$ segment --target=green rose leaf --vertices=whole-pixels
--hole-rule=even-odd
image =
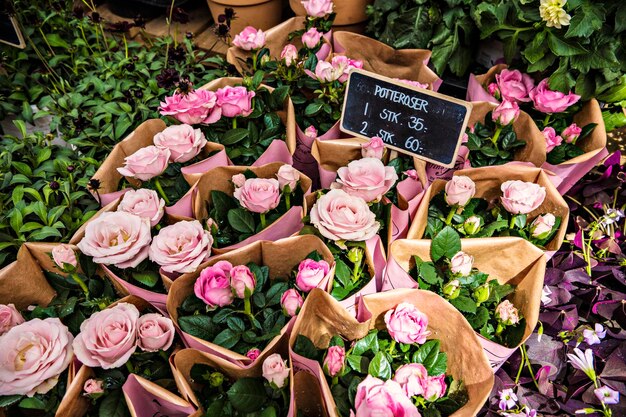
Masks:
[[[461,242],[459,234],[450,226],[447,226],[439,232],[432,241],[431,246],[431,257],[434,262],[436,262],[443,257],[450,259],[458,252],[461,250]]]
[[[232,406],[237,410],[246,413],[251,413],[261,409],[267,400],[268,398],[262,381],[257,378],[241,378],[234,383],[228,391],[227,394],[229,400]]]
[[[237,231],[241,233],[252,234],[255,232],[255,224],[254,219],[251,213],[242,208],[236,208],[228,211],[228,220],[231,226]]]
[[[459,296],[449,301],[451,304],[460,311],[464,313],[475,313],[477,308],[475,301],[468,297],[464,296]]]
[[[368,374],[381,379],[386,380],[390,378],[392,374],[392,370],[391,365],[383,351],[378,351],[370,363],[368,369]]]
[[[205,315],[195,315],[191,316],[187,316],[179,317],[178,324],[183,331],[193,336],[209,341],[213,340],[215,335],[216,329],[210,318]]]

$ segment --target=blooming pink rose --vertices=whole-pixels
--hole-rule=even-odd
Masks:
[[[245,183],[246,179],[245,175],[240,173],[240,174],[234,174],[231,180],[233,183],[235,187],[242,187]]]
[[[283,360],[280,354],[276,353],[267,357],[264,361],[262,367],[262,375],[268,382],[277,388],[281,388],[285,386],[289,377],[290,368],[287,367],[287,361]]]
[[[445,374],[437,376],[429,377],[424,381],[424,390],[423,397],[428,401],[432,402],[444,396],[446,392],[447,386],[445,382]]]
[[[451,272],[455,274],[459,274],[463,276],[467,276],[471,274],[474,258],[467,254],[462,251],[459,251],[454,255],[450,261],[450,268]]]
[[[251,178],[246,180],[243,186],[235,189],[233,196],[237,199],[242,206],[248,210],[255,213],[265,213],[277,207],[280,201],[280,186],[278,180],[274,179],[258,178]]]
[[[296,286],[302,291],[306,293],[319,286],[321,282],[326,276],[331,268],[325,260],[316,261],[308,258],[299,263],[298,272],[296,278]]]
[[[223,307],[229,305],[233,302],[234,298],[231,287],[229,273],[232,268],[231,264],[225,261],[221,261],[213,266],[210,266],[202,270],[194,285],[194,293],[197,297],[205,302],[210,308]]]
[[[446,203],[450,206],[465,206],[475,194],[476,190],[475,184],[468,176],[454,176],[445,184],[445,197]]]
[[[251,348],[246,354],[246,355],[249,359],[253,361],[257,359],[260,356],[261,352],[258,348]]]
[[[532,100],[536,109],[544,113],[559,113],[564,111],[569,107],[576,103],[580,100],[581,96],[571,93],[565,94],[559,91],[550,90],[548,84],[548,79],[546,78],[540,82],[538,86],[530,92],[530,97]]]
[[[302,297],[297,290],[293,289],[289,289],[283,293],[280,300],[283,311],[288,316],[292,317],[298,314],[299,311],[302,306],[304,301]]]
[[[284,190],[285,186],[289,186],[289,190],[292,192],[294,191],[300,178],[300,172],[294,168],[290,165],[285,164],[280,167],[276,175],[279,183],[280,190]]]
[[[290,66],[297,62],[298,56],[298,51],[296,47],[292,44],[287,44],[285,46],[281,52],[280,57],[281,59],[285,60],[285,65],[289,67]]]
[[[412,304],[404,302],[398,305],[397,307],[386,312],[384,318],[388,331],[392,338],[399,343],[412,344],[422,344],[426,342],[426,338],[431,334],[427,329],[428,323],[428,317],[424,314]]]
[[[75,252],[70,245],[64,244],[59,244],[52,249],[51,253],[53,260],[59,269],[64,270],[66,265],[70,265],[70,266],[75,268],[78,264]]]
[[[130,213],[149,220],[151,228],[152,227],[156,226],[164,215],[165,201],[159,197],[156,191],[147,189],[141,189],[137,190],[130,190],[126,192],[118,206],[117,211]]]
[[[175,334],[175,329],[172,320],[160,314],[154,313],[142,315],[137,322],[137,328],[138,346],[143,350],[149,352],[164,351],[170,348],[173,342]]]
[[[578,138],[582,132],[582,129],[575,123],[573,123],[565,129],[562,133],[561,135],[566,142],[569,143],[575,143]]]
[[[503,193],[501,200],[504,207],[509,213],[516,214],[527,214],[538,208],[543,202],[546,196],[545,188],[537,184],[529,182],[525,182],[520,180],[510,180],[505,182],[500,186]]]
[[[310,49],[314,49],[320,42],[320,41],[324,33],[318,31],[315,27],[312,27],[302,35],[302,41],[305,46]]]
[[[323,17],[332,13],[333,13],[333,4],[332,0],[305,0],[301,2],[305,9],[308,16],[315,17]]]
[[[318,132],[316,128],[312,125],[306,128],[304,132],[304,133],[306,137],[314,139],[318,137]]]
[[[421,395],[424,393],[424,387],[425,383],[428,378],[428,373],[426,368],[420,363],[410,363],[401,366],[397,369],[393,378],[402,388],[405,394],[409,397]]]
[[[260,28],[258,30],[251,26],[248,26],[243,29],[243,31],[236,35],[231,43],[239,48],[247,51],[251,51],[261,49],[265,44],[265,34]]]
[[[330,188],[337,189],[341,189],[352,196],[363,198],[366,202],[379,201],[394,185],[398,178],[395,169],[389,166],[385,166],[381,160],[376,158],[361,158],[363,159],[351,161],[347,167],[342,167],[338,169],[336,182],[332,183]]]
[[[185,94],[175,93],[173,96],[165,98],[165,102],[160,102],[160,113],[163,115],[168,115],[172,116],[182,123],[194,125],[199,123],[210,124],[217,122],[221,117],[222,112],[217,102],[218,100],[215,92],[203,89],[198,89]]]
[[[363,62],[359,60],[354,60],[347,57],[343,55],[337,55],[332,58],[331,63],[333,67],[335,72],[341,74],[338,79],[342,83],[347,81],[349,74],[351,68],[356,68],[360,69],[363,68]]]
[[[563,138],[557,135],[555,129],[551,127],[546,127],[542,132],[546,142],[546,149],[547,153],[551,152],[554,148],[558,146],[563,142]]]
[[[334,241],[340,240],[357,241],[365,241],[376,235],[381,225],[376,220],[375,215],[370,209],[366,202],[362,198],[349,195],[345,191],[338,189],[334,189],[318,198],[316,202],[313,206],[310,213],[310,221],[319,231],[323,236]]]
[[[321,83],[331,83],[331,82],[339,79],[343,74],[343,70],[339,68],[334,67],[330,62],[324,61],[318,61],[314,73],[309,70],[304,70],[311,78],[316,79]]]
[[[47,318],[43,320],[34,319],[11,328],[8,332],[0,337],[0,386],[2,395],[26,395],[31,397],[37,393],[44,394],[55,386],[61,373],[67,368],[71,361],[73,353],[72,346],[73,337],[66,326],[57,318]]]
[[[20,324],[24,323],[24,319],[20,313],[15,307],[14,304],[7,304],[9,305],[0,304],[0,336],[7,332],[12,328]]]
[[[520,319],[518,309],[508,300],[504,300],[497,306],[495,311],[497,319],[506,325],[513,325],[518,323]]]
[[[101,380],[91,378],[84,382],[83,390],[85,395],[101,394],[104,393],[103,385],[103,381]]]
[[[345,359],[345,348],[341,346],[332,346],[328,348],[325,358],[323,362],[323,368],[326,374],[332,377],[336,376],[344,369]]]
[[[429,85],[424,83],[419,83],[421,82],[405,79],[393,78],[394,80],[411,86],[420,88],[427,89],[429,88]]]
[[[516,102],[512,101],[503,100],[492,112],[492,120],[496,123],[502,126],[506,126],[516,121],[520,113],[519,105]]]
[[[532,100],[529,96],[534,87],[534,80],[527,74],[523,74],[518,70],[513,70],[503,69],[500,73],[495,76],[499,91],[503,100],[513,101],[528,102]]]
[[[396,381],[392,380],[383,381],[369,375],[358,385],[355,397],[355,417],[420,417],[420,413],[409,397],[407,397],[401,387]]]
[[[74,340],[73,345],[74,352],[78,360],[90,367],[100,367],[104,369],[109,369],[121,367],[128,361],[137,348],[137,325],[140,313],[133,304],[125,303],[119,303],[112,307],[93,314],[81,324],[79,333]]]
[[[149,250],[149,256],[151,260],[159,265],[165,271],[171,273],[185,273],[194,272],[202,262],[206,260],[210,255],[213,242],[213,238],[210,232],[204,229],[198,220],[191,221],[180,221],[172,225],[166,226],[159,231],[158,235],[154,237]]]
[[[87,224],[84,237],[77,245],[83,254],[93,257],[93,261],[100,264],[113,265],[119,268],[135,267],[148,257],[149,246],[151,241],[150,224],[148,219],[124,212],[105,212]]]
[[[187,124],[182,124],[168,127],[154,136],[153,141],[155,146],[162,149],[168,149],[170,152],[170,162],[178,162],[182,163],[190,160],[197,156],[208,142],[200,129],[195,129],[191,126]]]
[[[367,142],[361,144],[361,153],[363,158],[374,158],[381,159],[383,156],[385,150],[384,143],[380,137],[374,136]]]
[[[556,219],[554,215],[550,213],[546,213],[548,214],[538,216],[531,224],[530,228],[532,237],[539,239],[543,239],[547,238],[555,225]]]
[[[490,83],[487,88],[489,94],[497,99],[500,99],[501,95],[497,84],[495,83]]]
[[[256,284],[256,280],[254,275],[248,267],[244,265],[239,265],[233,267],[230,272],[231,286],[235,292],[236,296],[241,299],[245,298],[246,289],[249,290],[249,294],[252,294],[254,292]]]
[[[142,181],[147,181],[162,174],[168,166],[171,153],[168,149],[162,149],[152,145],[140,149],[131,155],[125,158],[125,166],[117,169],[120,174],[126,177],[136,178]]]
[[[236,117],[240,116],[245,117],[249,116],[253,112],[252,99],[255,95],[255,91],[248,91],[246,87],[240,86],[233,87],[231,86],[227,86],[217,90],[218,102],[222,110],[222,114],[226,117]]]

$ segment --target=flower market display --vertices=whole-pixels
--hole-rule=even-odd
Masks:
[[[626,159],[617,141],[626,126],[626,11],[619,0],[410,1],[314,0],[170,3],[16,0],[0,7],[0,18],[18,39],[0,37],[0,148],[0,417],[555,417],[575,415],[626,416]],[[456,139],[448,160],[429,152],[443,149]]]

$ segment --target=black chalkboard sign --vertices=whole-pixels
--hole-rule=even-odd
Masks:
[[[454,166],[463,135],[467,126],[472,107],[470,103],[431,91],[419,88],[362,70],[355,69],[350,73],[345,95],[340,130],[359,137],[370,138],[374,136],[380,136],[387,147],[432,163],[447,167]]]
[[[25,43],[17,22],[14,17],[4,13],[0,13],[0,42],[23,49],[26,45]]]

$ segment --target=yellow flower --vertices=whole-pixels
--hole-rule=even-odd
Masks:
[[[571,17],[563,8],[567,0],[541,0],[539,8],[541,18],[546,22],[546,26],[551,27],[555,27],[559,29],[563,26],[569,25]]]

